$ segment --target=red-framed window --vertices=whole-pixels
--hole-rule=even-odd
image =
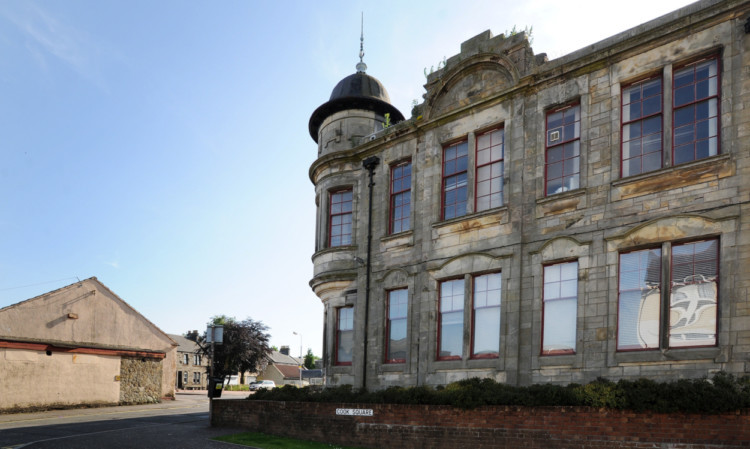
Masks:
[[[619,279],[617,345],[617,351],[659,349],[661,336],[661,261],[662,255],[660,247],[623,253],[619,256]]]
[[[406,359],[407,345],[407,328],[408,306],[408,289],[396,289],[388,292],[387,307],[388,318],[386,328],[386,363],[404,363]]]
[[[352,365],[353,346],[354,342],[353,337],[353,327],[354,311],[353,307],[342,307],[337,309],[336,340],[336,356],[335,365]]]
[[[717,239],[672,245],[671,258],[669,308],[669,347],[682,347],[715,346],[717,342],[719,258],[719,239]]]
[[[501,323],[501,272],[475,276],[474,280],[473,296],[471,357],[476,358],[499,358]]]
[[[329,247],[333,247],[349,245],[352,243],[352,189],[334,191],[330,193],[329,214]]]
[[[543,308],[542,355],[574,354],[576,346],[577,308],[578,284],[578,261],[573,261],[544,266]]]
[[[549,111],[546,116],[545,187],[546,196],[566,191],[577,189],[580,183],[580,103]]]
[[[390,201],[390,233],[393,234],[409,230],[410,226],[411,204],[410,205],[411,185],[411,161],[404,161],[391,166]]]
[[[661,168],[663,159],[662,152],[662,101],[663,93],[661,74],[654,77],[642,80],[623,88],[621,115],[622,124],[621,155],[621,176],[625,177],[648,172]]]
[[[463,346],[463,330],[464,290],[464,278],[451,280],[440,282],[440,290],[438,324],[438,351],[437,356],[438,360],[456,360],[461,359]]]
[[[618,351],[662,349],[665,344],[670,348],[702,347],[715,346],[717,342],[718,312],[719,250],[719,239],[711,239],[681,243],[665,243],[660,247],[620,253],[617,346]],[[661,278],[663,260],[668,260],[669,278],[665,281]],[[662,332],[666,328],[669,336],[666,342],[662,340]],[[666,252],[671,256],[666,259],[661,256]],[[668,298],[667,304],[662,303],[662,298]],[[666,289],[667,295],[662,294]]]
[[[673,164],[675,165],[700,159],[719,154],[719,62],[717,56],[692,63],[673,71]]]
[[[504,136],[504,128],[494,130],[478,135],[476,147],[476,211],[481,211],[501,206],[503,205]]]
[[[443,154],[442,199],[442,219],[449,219],[462,216],[467,213],[467,204],[468,192],[467,187],[468,171],[468,142],[464,141],[444,148]]]

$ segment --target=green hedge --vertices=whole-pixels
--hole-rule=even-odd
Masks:
[[[698,413],[722,413],[750,408],[750,376],[738,377],[720,371],[710,379],[685,379],[668,382],[657,382],[647,379],[611,381],[600,378],[586,385],[572,384],[565,386],[546,384],[540,384],[523,387],[510,386],[487,379],[471,378],[435,388],[425,387],[391,387],[383,390],[373,391],[354,389],[348,385],[323,389],[301,388],[286,386],[270,390],[261,390],[247,398],[254,400],[355,403],[423,404],[448,405],[466,409],[489,405],[532,406],[587,406],[599,408],[621,409],[670,413],[675,412]]]

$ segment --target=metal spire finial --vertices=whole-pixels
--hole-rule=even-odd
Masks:
[[[356,69],[358,73],[366,73],[367,65],[363,61],[364,54],[363,45],[363,13],[362,11],[361,24],[360,50],[359,54],[360,62],[356,65]]]

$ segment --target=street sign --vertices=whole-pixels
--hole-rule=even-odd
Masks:
[[[352,409],[336,408],[336,415],[345,416],[373,416],[373,409]]]

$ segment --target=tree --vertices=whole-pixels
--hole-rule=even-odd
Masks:
[[[307,369],[313,369],[315,365],[315,360],[319,358],[319,357],[314,356],[311,349],[309,349],[304,357],[304,367]]]
[[[214,376],[225,378],[239,372],[241,376],[241,383],[244,383],[244,372],[249,371],[256,371],[267,363],[271,350],[269,346],[270,335],[266,332],[269,328],[260,321],[255,321],[250,318],[238,322],[234,317],[228,317],[224,315],[212,317],[208,325],[223,325],[223,344],[216,344],[212,361],[214,369]],[[206,340],[205,333],[200,344],[202,351],[207,357],[211,356],[211,345]]]

